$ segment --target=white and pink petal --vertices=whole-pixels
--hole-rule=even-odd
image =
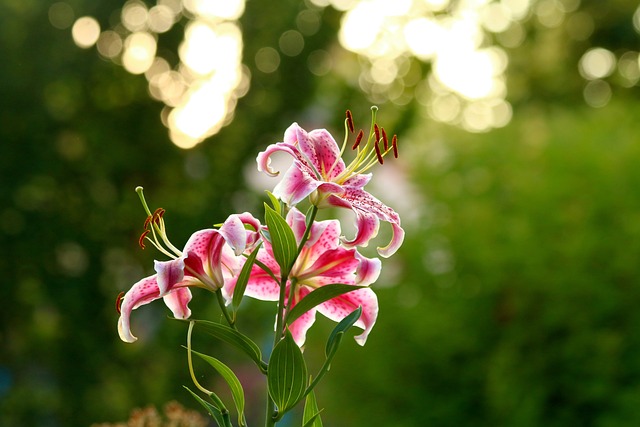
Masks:
[[[311,266],[306,267],[304,271],[297,275],[300,282],[316,283],[318,285],[322,285],[334,283],[346,283],[353,284],[355,277],[355,273],[359,266],[360,262],[355,256],[355,249],[336,248],[324,251]]]
[[[153,275],[142,279],[134,284],[128,292],[124,296],[121,302],[120,309],[120,316],[118,322],[118,330],[120,338],[125,342],[132,343],[138,339],[131,333],[130,326],[130,315],[133,310],[141,306],[160,298],[160,293],[157,281],[157,276]]]
[[[361,334],[355,337],[356,342],[361,345],[365,344],[366,340],[376,321],[378,313],[378,302],[376,294],[369,288],[361,288],[339,296],[319,305],[316,309],[323,315],[336,322],[340,321],[359,307],[362,307],[362,313],[355,325],[364,330]]]
[[[175,285],[183,280],[184,276],[185,262],[183,258],[178,258],[178,259],[167,261],[154,261],[154,268],[157,273],[157,284],[159,292],[159,296],[163,296],[170,292]]]
[[[280,171],[275,171],[270,167],[271,161],[271,155],[277,152],[282,151],[291,155],[292,157],[297,158],[301,157],[299,150],[295,145],[285,142],[283,143],[270,144],[265,151],[259,153],[256,160],[257,162],[258,171],[266,173],[271,176],[277,176]],[[286,132],[285,134],[285,141],[286,141]]]
[[[246,247],[247,239],[247,233],[242,220],[239,215],[230,215],[220,228],[219,232],[223,237],[226,242],[234,251],[235,255],[239,255],[243,253]]]
[[[273,195],[284,201],[287,205],[292,206],[303,200],[317,189],[323,183],[316,178],[314,173],[306,168],[302,162],[298,161],[294,161],[281,180],[274,188]]]
[[[165,304],[172,312],[175,318],[182,319],[190,318],[191,312],[188,305],[192,297],[192,293],[188,287],[179,287],[164,296],[163,300]]]
[[[306,334],[307,332],[315,322],[316,314],[316,309],[311,309],[300,316],[288,327],[296,343],[299,347],[303,346],[306,340]],[[305,287],[298,288],[297,301],[299,301],[310,293],[309,289]],[[296,305],[293,303],[292,307]]]
[[[381,261],[376,258],[367,258],[356,252],[355,256],[359,260],[359,264],[357,269],[356,274],[355,284],[361,286],[367,286],[375,282],[378,278],[380,274],[381,270]]]

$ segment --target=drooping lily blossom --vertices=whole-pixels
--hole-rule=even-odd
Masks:
[[[271,145],[257,156],[258,169],[274,177],[280,173],[270,168],[271,155],[281,151],[293,156],[293,163],[273,190],[273,194],[292,207],[310,195],[315,206],[333,206],[352,209],[356,216],[357,234],[352,240],[342,239],[347,246],[366,246],[378,233],[380,220],[388,222],[392,225],[393,236],[391,241],[387,246],[378,248],[379,255],[386,257],[391,256],[401,245],[404,238],[404,233],[397,213],[362,188],[371,180],[371,173],[364,173],[377,163],[383,163],[386,155],[392,152],[396,158],[398,153],[396,135],[389,144],[385,130],[375,125],[375,115],[376,109],[372,109],[373,113],[372,127],[367,142],[362,141],[364,133],[361,129],[352,148],[356,151],[355,159],[347,166],[342,158],[347,142],[347,136],[341,148],[326,129],[318,129],[307,132],[294,122],[285,132],[284,141]],[[352,132],[354,128],[351,114],[347,113],[346,129]]]
[[[340,245],[340,224],[336,219],[312,223],[309,237],[290,273],[286,291],[286,303],[293,307],[314,289],[331,284],[342,284],[368,286],[379,277],[381,266],[380,260],[367,258],[359,254],[355,248],[348,249]],[[347,293],[329,300],[302,315],[290,325],[290,330],[298,346],[304,345],[307,330],[314,324],[317,311],[337,323],[360,306],[362,307],[362,315],[355,325],[364,330],[361,334],[354,338],[362,346],[375,323],[378,311],[378,303],[376,295],[371,288],[362,288]],[[274,257],[271,245],[266,239],[257,256],[257,260],[272,271],[273,276],[257,264],[253,266],[245,294],[256,299],[271,301],[278,301],[280,286],[276,279],[280,274],[280,269]],[[291,227],[299,245],[306,230],[305,217],[297,208],[292,208],[287,216],[287,222]],[[225,285],[228,294],[232,294],[236,282],[232,278]]]
[[[182,251],[178,250],[169,242],[162,217],[163,211],[158,210],[145,224],[148,228],[140,239],[141,247],[146,239],[161,251],[173,259],[169,261],[155,261],[154,267],[156,274],[145,278],[136,283],[132,287],[118,302],[120,317],[118,323],[118,330],[121,339],[126,342],[133,342],[137,339],[130,331],[130,317],[132,310],[161,298],[176,318],[188,318],[191,313],[188,307],[192,295],[189,287],[199,287],[215,292],[224,286],[225,279],[237,274],[242,262],[238,256],[244,252],[247,246],[255,244],[260,224],[254,217],[247,213],[230,216],[219,229],[207,229],[198,231],[191,236]],[[245,229],[245,224],[249,225],[249,230]],[[154,238],[149,237],[150,232]]]

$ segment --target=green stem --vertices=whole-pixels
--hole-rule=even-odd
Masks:
[[[296,258],[296,261],[299,256],[304,246],[309,238],[312,226],[318,213],[319,209],[316,205],[312,205],[311,211],[306,220],[306,228],[298,247]]]
[[[286,288],[288,277],[280,277],[280,290],[279,295],[276,328],[274,336],[274,347],[282,339],[284,332],[284,316],[285,312],[288,307],[285,307]],[[310,235],[312,226],[318,213],[318,207],[313,205],[310,213],[307,218],[305,231],[297,248],[296,260],[299,257],[304,246],[308,240]],[[279,419],[279,415],[284,415],[277,412],[275,403],[268,394],[267,397],[267,409],[265,425],[267,427],[271,427],[276,425],[276,420]]]
[[[194,321],[190,321],[188,330],[187,339],[187,344],[188,366],[190,375],[194,384],[199,390],[210,396],[211,392],[199,384],[197,380],[193,369],[191,349],[191,339],[193,327],[195,323]]]
[[[265,427],[272,427],[276,425],[276,422],[274,418],[276,413],[276,407],[274,401],[268,395],[266,414]]]
[[[225,318],[227,322],[232,329],[237,330],[234,319],[232,318],[227,309],[224,299],[220,290],[214,292],[216,295],[218,303]]]

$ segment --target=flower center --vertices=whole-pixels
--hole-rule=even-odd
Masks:
[[[371,106],[372,116],[368,139],[363,144],[364,132],[362,129],[357,133],[355,141],[351,147],[356,153],[355,157],[342,173],[335,178],[334,183],[342,184],[355,175],[364,173],[378,163],[384,164],[384,157],[392,151],[396,159],[398,156],[398,149],[397,136],[394,135],[390,144],[385,129],[379,126],[376,122],[378,107]],[[355,129],[351,112],[347,109],[345,123],[345,137],[340,154],[340,159],[344,153],[348,141],[349,135],[354,133]],[[336,166],[338,160],[336,160],[330,171]]]

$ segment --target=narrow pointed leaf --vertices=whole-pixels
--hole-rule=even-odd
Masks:
[[[202,320],[193,320],[195,327],[219,339],[228,343],[242,351],[250,357],[256,364],[262,372],[266,372],[266,363],[262,361],[262,354],[259,347],[251,339],[239,332],[225,325],[214,322]],[[175,320],[188,321],[181,319],[177,319]]]
[[[278,407],[278,413],[280,417],[295,405],[304,395],[307,383],[307,368],[301,350],[295,342],[290,332],[287,330],[284,337],[274,348],[270,360],[267,376],[267,380],[269,391],[271,397]]]
[[[233,293],[232,304],[235,310],[239,307],[245,292],[253,265],[254,265],[256,257],[258,253],[259,246],[258,245],[248,257],[238,277]]]
[[[360,317],[362,312],[362,307],[360,306],[341,321],[337,325],[329,336],[325,352],[327,358],[335,353],[344,333],[350,329],[357,321]]]
[[[267,225],[271,240],[274,257],[281,269],[281,273],[282,277],[287,277],[295,261],[297,254],[297,243],[293,232],[285,219],[265,203],[265,221]]]
[[[218,427],[225,427],[225,421],[221,412],[216,406],[206,401],[200,397],[186,386],[183,386],[204,408],[207,412],[215,421]]]
[[[281,212],[282,210],[281,204],[279,200],[274,194],[269,191],[266,191],[267,195],[269,198],[274,210],[277,212]]]
[[[305,313],[318,305],[331,299],[358,289],[364,288],[366,286],[358,286],[343,284],[330,284],[318,288],[314,290],[306,296],[294,306],[288,314],[286,320],[287,324],[291,324],[298,318]]]
[[[238,414],[238,421],[239,425],[244,426],[245,424],[244,410],[245,406],[245,400],[243,388],[238,378],[230,368],[219,360],[207,355],[191,350],[193,354],[195,354],[212,366],[226,381],[230,388],[232,395]]]
[[[320,417],[320,410],[318,410],[317,402],[313,390],[307,396],[305,401],[305,405],[303,415],[303,427],[323,427],[322,421]]]

